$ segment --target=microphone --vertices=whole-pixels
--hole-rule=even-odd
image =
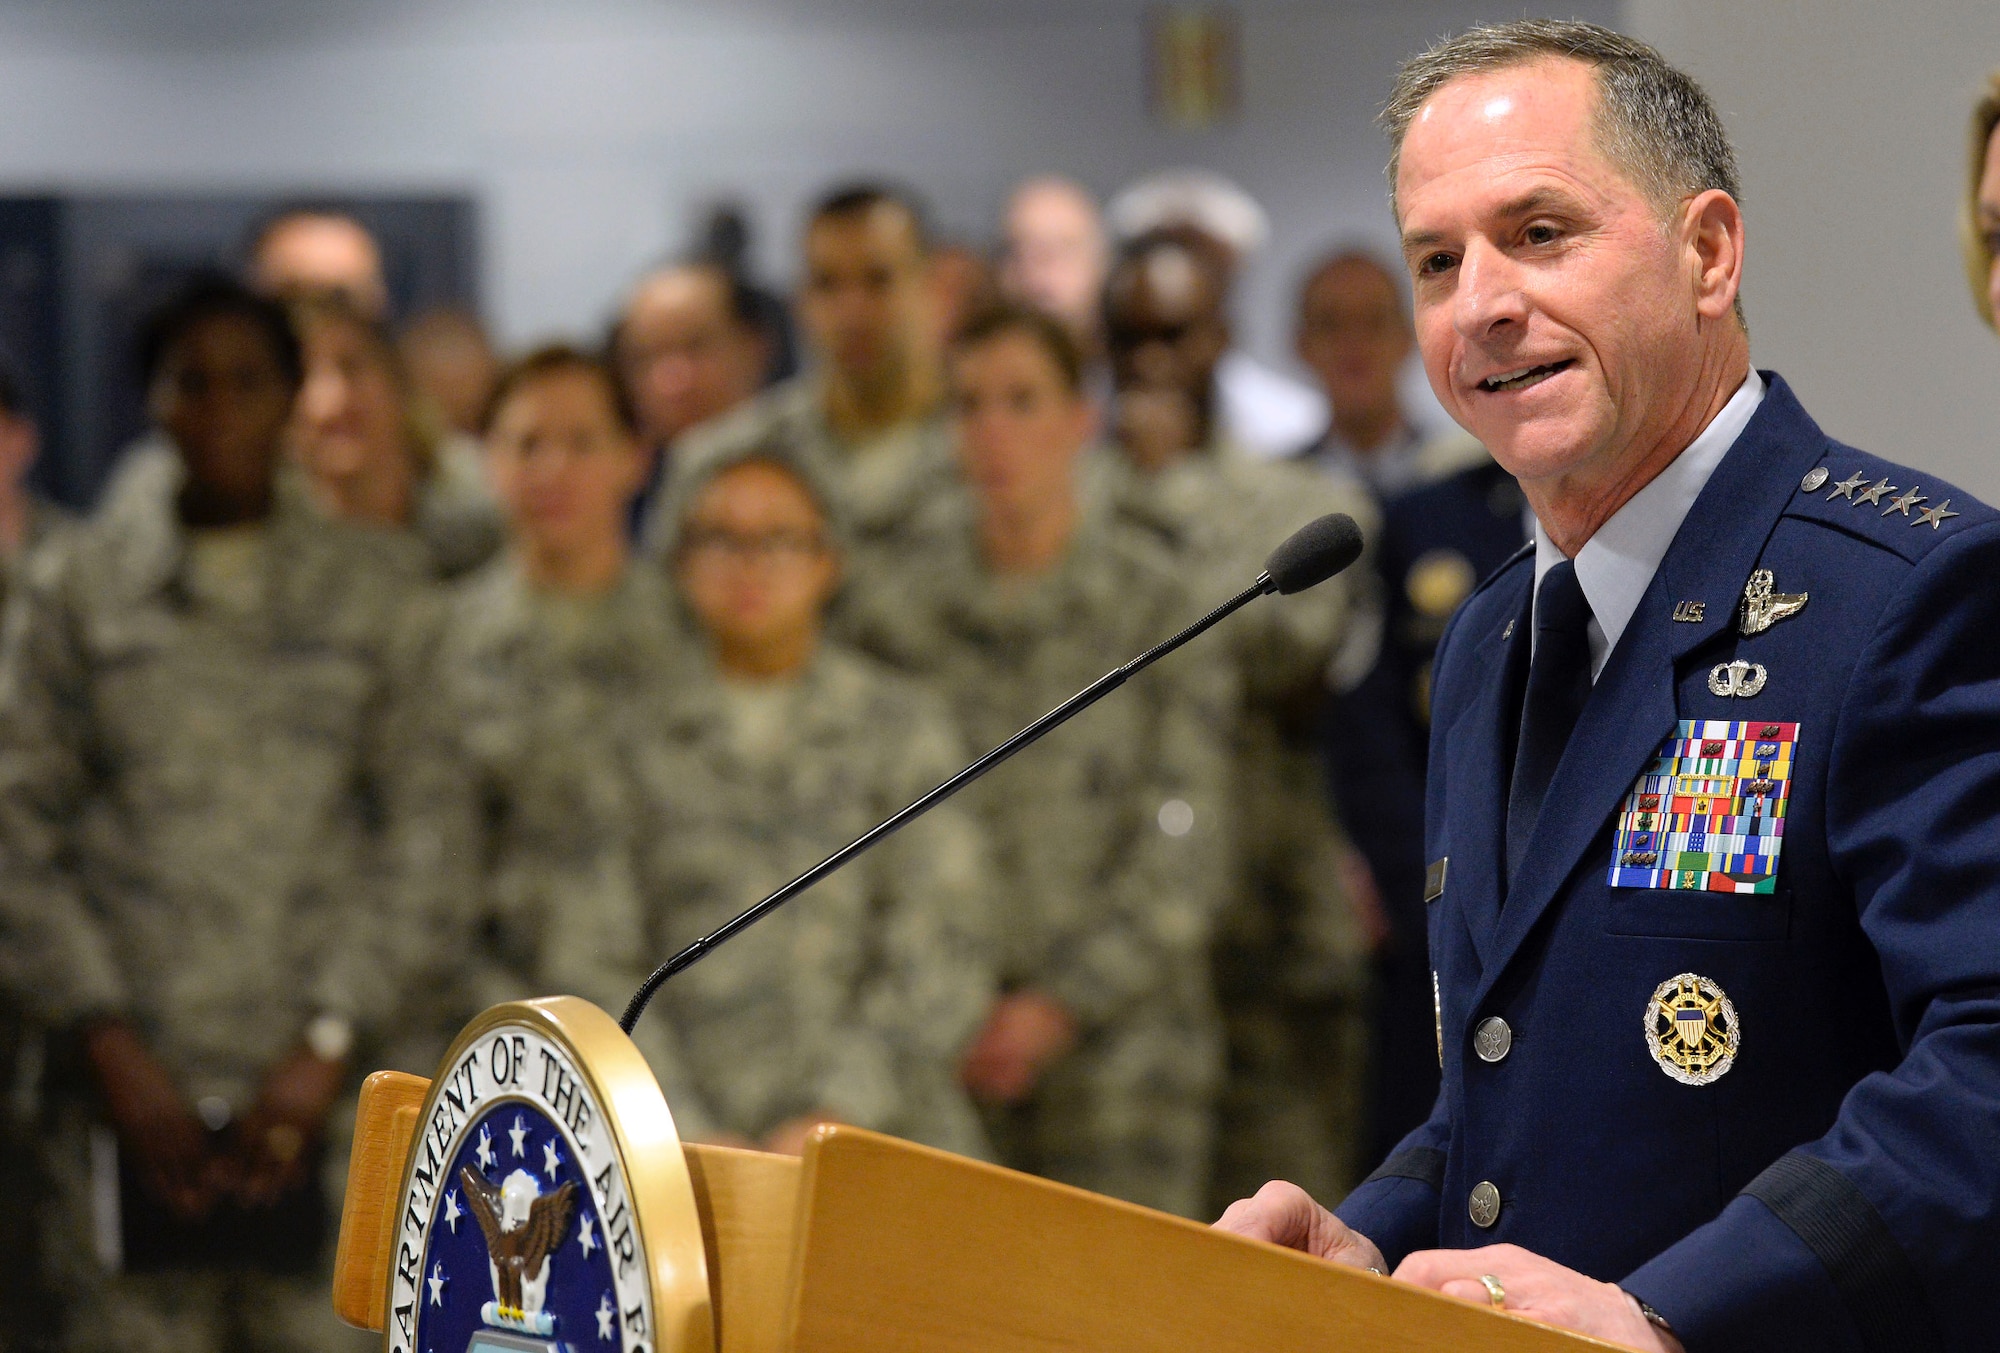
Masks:
[[[706,936],[697,939],[652,972],[635,993],[619,1021],[622,1029],[630,1035],[660,986],[775,910],[1125,683],[1130,678],[1209,629],[1259,596],[1273,593],[1292,595],[1317,585],[1353,565],[1363,550],[1359,526],[1346,514],[1328,514],[1306,524],[1274,549],[1254,583],[1185,629],[1088,686],[944,782]]]

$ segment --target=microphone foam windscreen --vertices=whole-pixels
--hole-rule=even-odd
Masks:
[[[1362,535],[1355,521],[1345,514],[1328,514],[1307,524],[1281,543],[1267,559],[1265,569],[1280,594],[1293,594],[1313,587],[1347,568],[1358,559],[1363,549]]]

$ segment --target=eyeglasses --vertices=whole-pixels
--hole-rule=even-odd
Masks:
[[[691,528],[684,536],[680,552],[691,563],[706,565],[722,562],[764,565],[799,563],[818,556],[828,547],[823,533],[797,529],[779,529],[761,532],[742,532],[721,528]]]

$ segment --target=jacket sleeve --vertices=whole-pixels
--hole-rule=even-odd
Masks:
[[[1440,1094],[1429,1119],[1403,1139],[1387,1159],[1334,1210],[1342,1221],[1377,1245],[1391,1269],[1411,1252],[1437,1247],[1439,1234],[1439,1207],[1450,1131],[1444,1095]]]
[[[1830,1131],[1779,1159],[1715,1218],[1629,1276],[1623,1285],[1666,1315],[1690,1349],[1772,1346],[1852,1349],[1992,1348],[1991,1258],[2000,1248],[2000,1154],[1994,1147],[2000,1097],[2000,846],[1993,817],[2000,798],[2000,596],[2000,523],[1986,523],[1942,543],[1914,568],[1858,660],[1835,727],[1827,794],[1827,842],[1836,873],[1849,882],[1860,925],[1876,953],[1903,1057],[1895,1069],[1870,1075],[1850,1090]]]
[[[32,1017],[53,1026],[124,1009],[126,993],[115,955],[70,865],[72,825],[81,817],[94,787],[88,668],[60,579],[53,579],[9,605],[4,657],[0,659],[0,825],[0,987]]]

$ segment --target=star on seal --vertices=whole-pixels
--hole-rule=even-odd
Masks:
[[[1660,984],[1648,1004],[1643,1024],[1648,1049],[1663,1072],[1675,1081],[1690,1086],[1706,1086],[1731,1070],[1740,1045],[1740,1025],[1733,1004],[1714,981],[1693,973],[1682,973]]]

